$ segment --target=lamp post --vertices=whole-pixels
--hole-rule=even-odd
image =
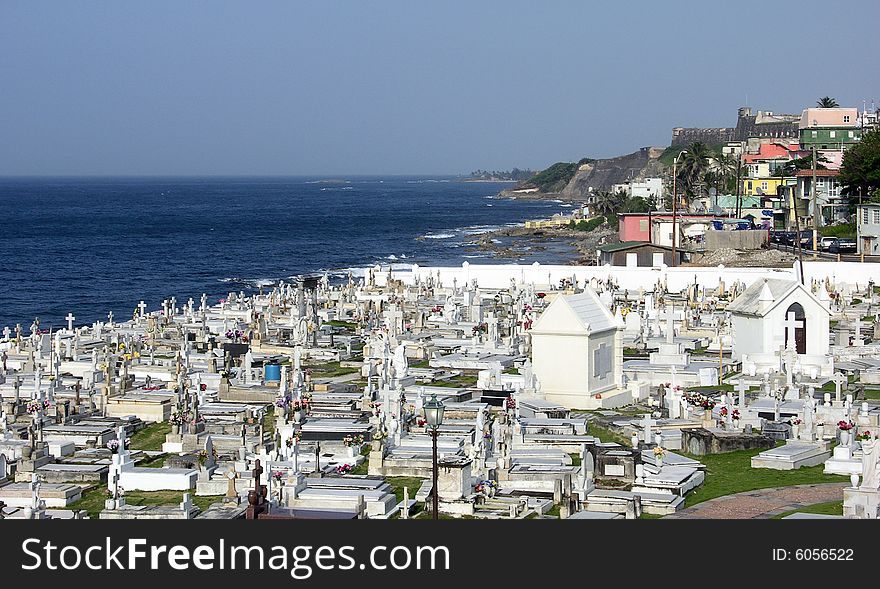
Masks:
[[[433,481],[432,492],[433,498],[432,503],[433,519],[438,520],[438,468],[437,445],[437,438],[439,426],[442,424],[445,407],[443,403],[436,398],[436,393],[433,393],[431,399],[424,404],[423,408],[427,425],[431,429],[433,456]]]
[[[673,165],[673,179],[672,202],[672,266],[676,267],[676,221],[677,199],[676,183],[677,179],[677,164],[679,157],[687,153],[687,150],[683,150],[674,158]]]

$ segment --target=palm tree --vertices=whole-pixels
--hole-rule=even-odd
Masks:
[[[704,183],[706,173],[709,169],[709,161],[712,156],[712,152],[702,143],[698,142],[691,145],[679,164],[678,171],[678,180],[682,182],[686,194],[692,197],[696,195],[697,188]]]
[[[594,204],[593,206],[594,212],[600,215],[607,215],[618,210],[622,202],[620,197],[620,193],[613,193],[610,191],[598,191],[596,194]]]
[[[837,108],[839,105],[835,99],[828,96],[826,96],[817,101],[818,108]]]
[[[714,169],[717,180],[716,188],[720,193],[731,192],[735,191],[736,185],[736,173],[738,165],[738,158],[730,154],[726,155],[722,154],[714,156]]]

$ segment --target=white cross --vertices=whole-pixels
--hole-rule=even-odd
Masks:
[[[804,326],[804,322],[796,320],[794,312],[789,312],[785,321],[783,321],[783,326],[785,330],[786,336],[787,347],[791,349],[795,349],[795,330]]]
[[[64,318],[67,320],[68,324],[68,331],[73,331],[73,322],[76,318],[70,311],[67,316]]]
[[[744,379],[740,378],[737,383],[736,388],[739,394],[739,408],[743,409],[745,405],[745,394],[750,387],[746,383]]]
[[[111,310],[108,314],[108,321],[110,326],[114,325],[113,324],[113,313]]]
[[[847,383],[848,379],[844,374],[840,373],[836,373],[832,379],[835,383],[836,387],[836,399],[839,403],[842,399],[842,388],[843,384]]]
[[[141,300],[138,305],[138,308],[140,312],[140,317],[144,317],[145,316],[145,312],[147,305],[146,305],[145,301]]]
[[[657,421],[652,419],[650,414],[645,414],[643,418],[640,423],[644,430],[644,440],[646,444],[652,443],[653,439],[653,432],[652,427],[658,423]]]

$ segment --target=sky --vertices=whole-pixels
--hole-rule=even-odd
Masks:
[[[880,101],[880,72],[876,60],[880,4],[877,0],[704,2],[685,0],[605,2],[593,1],[326,0],[314,1],[37,1],[0,0],[0,175],[267,175],[458,174],[477,169],[543,168],[554,162],[620,155],[648,145],[668,146],[673,126],[734,126],[738,106],[796,114],[827,94],[844,106],[862,106],[863,99]]]

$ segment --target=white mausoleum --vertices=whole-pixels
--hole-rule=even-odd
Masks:
[[[595,291],[588,287],[582,294],[557,296],[537,320],[530,332],[532,340],[532,364],[542,397],[570,408],[591,409],[621,405],[631,400],[623,389],[623,325],[600,300]]]

